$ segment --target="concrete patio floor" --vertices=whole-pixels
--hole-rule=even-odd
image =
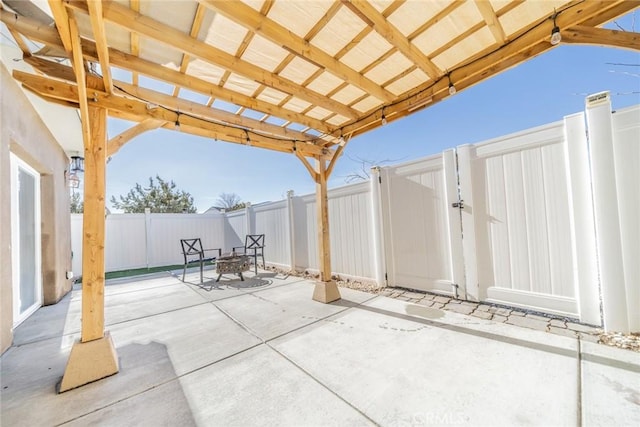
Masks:
[[[74,340],[79,337],[81,291],[76,289],[55,306],[44,307],[16,329],[14,344],[1,358],[1,426],[96,425],[131,426],[239,426],[480,425],[503,426],[536,425],[552,426],[598,425],[607,426],[640,425],[640,353],[615,348],[385,297],[342,288],[342,300],[327,305],[312,301],[313,282],[263,271],[256,276],[247,272],[245,281],[223,279],[214,287],[214,271],[207,271],[205,284],[197,286],[198,273],[188,273],[187,284],[168,274],[108,281],[105,291],[106,323],[117,349],[121,371],[116,375],[59,395],[55,392]]]

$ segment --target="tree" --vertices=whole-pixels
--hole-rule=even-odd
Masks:
[[[148,187],[143,187],[138,183],[129,192],[126,196],[119,196],[119,201],[112,195],[111,202],[116,209],[121,209],[126,213],[143,213],[146,208],[150,208],[151,212],[158,213],[196,213],[197,211],[193,203],[193,198],[189,193],[182,190],[176,190],[176,184],[172,181],[168,182],[156,175],[156,180],[150,177]]]
[[[219,209],[224,209],[227,211],[231,211],[241,209],[246,207],[246,203],[241,201],[241,198],[235,193],[221,193],[218,197],[217,202],[218,206],[215,206]]]
[[[346,183],[350,183],[360,181],[368,181],[370,178],[370,174],[371,168],[376,166],[380,166],[394,162],[403,159],[396,159],[372,160],[365,159],[358,156],[350,157],[352,156],[347,155],[348,158],[353,161],[359,163],[359,169],[352,172],[344,177]]]
[[[83,213],[83,199],[82,201],[79,191],[77,194],[74,190],[73,192],[70,199],[70,212],[73,213]]]

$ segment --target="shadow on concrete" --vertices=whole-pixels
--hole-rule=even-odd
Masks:
[[[2,374],[3,382],[0,425],[57,425],[65,423],[72,425],[176,425],[185,426],[195,425],[189,401],[182,388],[165,345],[154,341],[144,344],[136,343],[117,348],[120,370],[117,374],[60,394],[55,392],[55,384],[64,372],[68,352],[60,352],[54,365],[45,368],[41,362],[51,356],[54,347],[58,346],[55,339],[14,348],[11,353],[2,356]]]

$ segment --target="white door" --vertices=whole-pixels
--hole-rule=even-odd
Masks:
[[[11,153],[11,188],[12,196],[11,200],[12,220],[11,224],[12,234],[13,305],[13,326],[17,326],[42,305],[41,256],[40,205],[40,174],[16,156]]]

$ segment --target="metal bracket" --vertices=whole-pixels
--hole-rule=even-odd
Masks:
[[[459,200],[461,201],[452,203],[452,207],[455,208],[464,209],[464,200]]]

